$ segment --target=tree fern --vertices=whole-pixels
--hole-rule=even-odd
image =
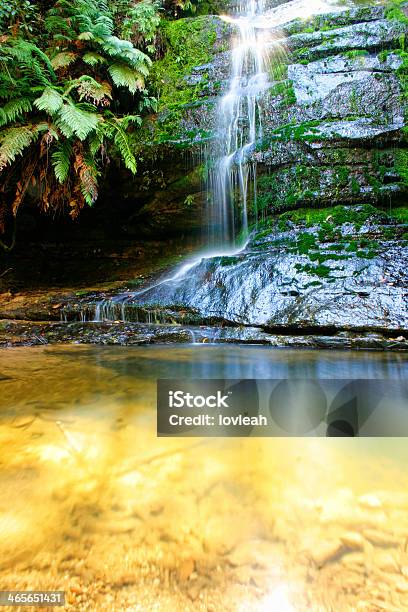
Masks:
[[[136,173],[136,160],[126,131],[133,125],[140,126],[140,115],[154,110],[155,102],[144,89],[152,62],[145,52],[154,39],[159,20],[156,0],[129,1],[114,0],[42,0],[36,9],[46,27],[48,38],[33,35],[25,40],[19,35],[24,29],[17,26],[4,38],[0,47],[0,170],[3,182],[18,194],[13,202],[22,203],[30,178],[37,180],[39,205],[43,212],[64,205],[69,206],[72,218],[77,215],[85,203],[91,204],[97,199],[100,170],[112,146],[123,160],[124,164],[132,173]],[[122,3],[122,16],[126,16],[127,22],[118,31],[119,23],[123,23],[114,12]],[[127,89],[128,95],[118,95],[118,88]],[[134,109],[132,114],[120,115],[130,108]],[[4,198],[0,204],[0,216],[4,208]],[[8,202],[9,210],[13,210],[13,203]],[[44,9],[51,4],[51,10]]]

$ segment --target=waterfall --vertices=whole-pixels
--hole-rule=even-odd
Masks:
[[[134,321],[140,315],[134,310],[137,305],[142,305],[141,321],[159,322],[161,315],[151,309],[144,311],[143,302],[148,297],[147,303],[153,303],[156,288],[159,294],[165,285],[176,287],[194,273],[194,269],[202,260],[217,256],[235,254],[242,249],[248,235],[249,219],[257,220],[256,201],[256,164],[251,158],[257,143],[262,139],[262,99],[266,96],[270,85],[268,72],[270,61],[281,61],[285,40],[279,27],[296,18],[302,18],[329,11],[332,0],[291,0],[266,10],[264,6],[264,0],[246,0],[233,16],[223,16],[224,20],[232,23],[236,30],[231,51],[231,72],[226,92],[220,99],[217,109],[216,144],[210,149],[208,194],[209,202],[208,210],[209,232],[208,247],[205,253],[186,263],[173,275],[143,290],[115,296],[95,305],[93,321],[129,321],[129,311]],[[88,319],[88,308],[82,314],[82,321]]]
[[[216,132],[217,147],[213,153],[214,159],[209,188],[211,200],[209,214],[211,231],[210,236],[211,246],[236,246],[238,231],[244,240],[248,234],[248,199],[249,183],[251,176],[254,182],[254,193],[256,189],[256,166],[248,159],[258,139],[262,139],[262,111],[259,101],[260,95],[265,92],[268,86],[267,61],[267,45],[264,30],[257,28],[257,19],[263,12],[263,0],[247,0],[244,10],[234,18],[223,17],[235,26],[237,32],[231,52],[232,66],[228,90],[220,100],[218,107],[218,124]]]

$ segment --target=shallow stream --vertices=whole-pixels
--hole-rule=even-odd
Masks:
[[[232,346],[118,347],[62,346],[12,349],[0,351],[0,441],[0,589],[59,589],[67,591],[68,610],[203,610],[294,611],[408,610],[408,447],[405,439],[172,439],[156,437],[156,379],[160,377],[213,378],[266,378],[293,377],[406,379],[408,362],[404,354],[309,351]]]

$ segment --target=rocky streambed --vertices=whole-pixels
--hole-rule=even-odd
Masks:
[[[319,376],[330,378],[406,378],[406,356],[401,354],[310,351],[276,351],[229,347],[59,347],[15,348],[0,352],[1,395],[2,486],[0,490],[0,528],[1,588],[32,589],[60,589],[66,591],[67,611],[180,610],[191,612],[281,611],[400,611],[408,609],[408,539],[407,448],[406,439],[338,438],[277,438],[203,439],[156,437],[156,378],[265,378]]]

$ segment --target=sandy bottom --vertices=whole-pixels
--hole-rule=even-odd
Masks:
[[[320,439],[157,439],[155,431],[155,377],[165,374],[197,375],[190,367],[194,349],[93,349],[85,346],[36,349],[11,349],[0,352],[0,590],[66,590],[67,610],[251,611],[267,612],[408,610],[408,486],[406,440]],[[279,373],[283,363],[325,363],[330,368],[339,368],[336,354],[262,351],[262,363],[269,360],[271,370]],[[209,347],[195,362],[206,359],[208,376],[215,367],[222,376],[236,348],[212,353]],[[385,356],[339,356],[342,371],[349,375],[350,359],[361,368],[367,359],[383,369]],[[405,372],[404,358],[396,356],[385,365],[395,376]],[[248,372],[260,355],[250,348],[239,356]]]

